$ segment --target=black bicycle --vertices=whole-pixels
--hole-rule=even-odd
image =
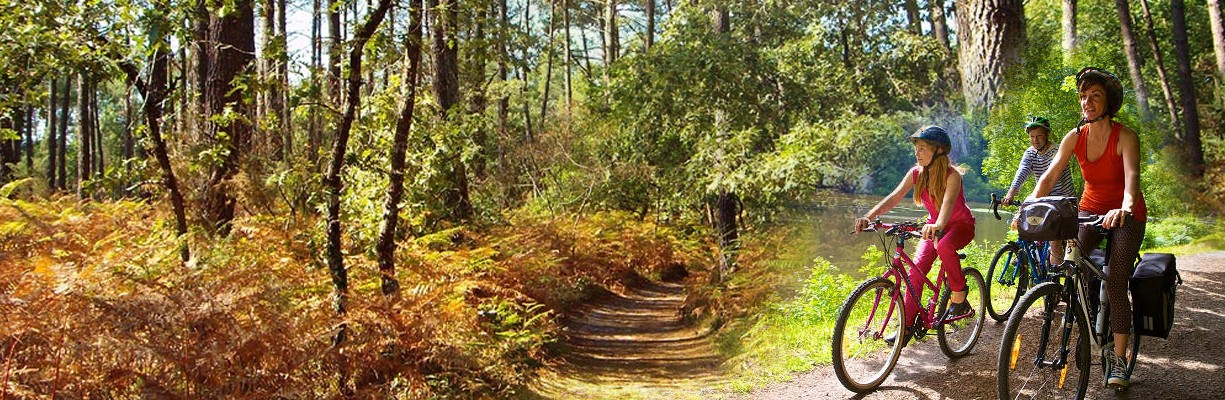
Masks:
[[[997,389],[1000,399],[1082,399],[1086,394],[1090,369],[1094,363],[1102,366],[1104,373],[1108,373],[1107,352],[1113,352],[1113,335],[1109,330],[1109,306],[1105,292],[1091,282],[1094,277],[1099,285],[1105,282],[1104,262],[1093,261],[1080,247],[1077,239],[1067,241],[1068,255],[1062,264],[1052,266],[1049,275],[1050,281],[1035,286],[1021,298],[1008,320],[1000,346],[997,369]],[[1126,376],[1129,380],[1139,351],[1139,336],[1132,333],[1128,347],[1130,351],[1126,358]],[[1101,230],[1102,217],[1079,217],[1080,225]],[[1095,358],[1090,351],[1099,352]]]

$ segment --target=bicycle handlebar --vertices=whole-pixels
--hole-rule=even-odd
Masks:
[[[884,228],[884,234],[892,236],[903,236],[906,238],[918,238],[922,236],[917,233],[922,229],[923,224],[908,221],[893,223],[886,223],[879,219],[870,222],[868,226],[861,231],[866,232],[875,232]],[[855,232],[851,232],[853,235]]]
[[[1000,205],[1004,205],[1000,200],[995,193],[991,193],[991,200],[992,210],[996,219],[1001,221],[1002,219],[998,212],[998,208]],[[1011,206],[1020,206],[1020,201],[1014,199],[1010,203],[1005,204]]]

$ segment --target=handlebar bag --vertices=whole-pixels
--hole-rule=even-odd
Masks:
[[[1049,196],[1030,200],[1022,203],[1017,224],[1019,236],[1022,240],[1039,241],[1067,240],[1076,238],[1078,231],[1077,219],[1078,215],[1078,199],[1073,197]]]

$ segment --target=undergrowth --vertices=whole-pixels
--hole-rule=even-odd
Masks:
[[[34,203],[8,200],[0,204],[0,347],[0,386],[18,398],[331,398],[345,392],[365,398],[505,397],[520,391],[550,359],[546,345],[559,337],[558,315],[581,298],[592,284],[613,285],[632,272],[651,277],[670,267],[709,265],[707,245],[672,229],[623,214],[601,213],[580,218],[509,215],[507,224],[485,228],[460,227],[398,242],[397,275],[403,290],[393,298],[380,295],[377,268],[361,249],[346,249],[351,287],[347,314],[334,313],[331,280],[311,241],[314,222],[267,216],[239,219],[231,236],[224,239],[191,238],[192,262],[179,263],[168,216],[138,202],[81,202],[62,198]],[[336,347],[332,341],[340,326],[346,326],[346,340]]]

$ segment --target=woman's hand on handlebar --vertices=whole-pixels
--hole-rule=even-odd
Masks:
[[[1012,205],[1012,202],[1014,198],[1014,196],[1009,194],[1007,194],[1001,199],[1000,204],[1007,205]]]
[[[1112,209],[1105,214],[1102,223],[1102,227],[1105,229],[1112,229],[1121,226],[1126,219],[1132,218],[1132,212],[1122,209]]]

